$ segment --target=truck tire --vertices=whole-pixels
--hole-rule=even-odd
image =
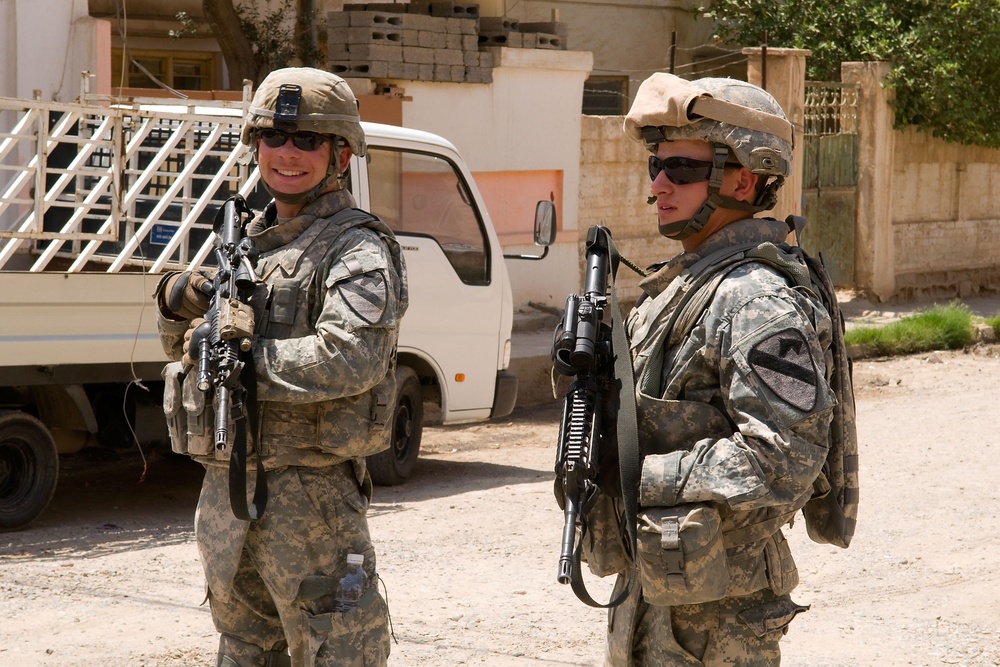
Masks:
[[[413,473],[418,457],[422,432],[423,414],[423,403],[419,380],[415,372],[409,367],[402,366],[396,368],[396,402],[393,417],[389,448],[377,454],[367,457],[367,467],[374,483],[379,485],[390,486],[401,484]]]
[[[0,532],[22,528],[38,516],[47,506],[55,491],[58,475],[58,455],[55,443],[50,433],[43,423],[31,415],[16,411],[0,411]]]

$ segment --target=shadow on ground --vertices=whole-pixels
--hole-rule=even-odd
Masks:
[[[112,461],[88,462],[69,458],[60,476],[54,497],[45,512],[31,524],[22,530],[0,534],[0,560],[31,558],[35,559],[77,557],[90,558],[122,551],[129,551],[184,542],[193,538],[193,517],[204,472],[201,466],[186,457],[159,454],[150,458],[143,478],[143,463],[140,457],[128,455]]]

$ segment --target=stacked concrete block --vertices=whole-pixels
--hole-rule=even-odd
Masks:
[[[479,44],[481,48],[496,46],[515,48],[536,48],[566,50],[566,28],[564,23],[555,22],[541,23],[521,23],[517,20],[504,17],[480,17]]]
[[[478,22],[478,5],[452,2],[419,2],[407,3],[388,3],[346,4],[342,12],[330,12],[328,22],[330,70],[346,77],[373,78],[394,78],[412,80],[485,83],[492,80],[492,55],[485,59],[479,49]]]
[[[492,81],[493,57],[491,47],[566,49],[566,25],[558,22],[524,23],[505,17],[479,17],[479,4],[415,0],[409,3],[385,3],[345,4],[343,11],[330,13],[328,20],[330,70],[345,77],[486,83]]]
[[[521,22],[518,30],[524,35],[533,35],[534,48],[561,50],[567,50],[567,32],[566,24],[562,22]]]

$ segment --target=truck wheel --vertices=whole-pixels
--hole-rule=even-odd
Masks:
[[[28,524],[44,510],[53,496],[58,476],[58,453],[51,434],[41,421],[25,413],[13,411],[0,411],[0,531],[16,530]]]
[[[374,483],[385,486],[397,485],[405,481],[413,472],[418,456],[422,432],[423,414],[423,404],[420,384],[416,374],[412,369],[404,366],[396,368],[396,400],[389,448],[383,452],[367,457],[367,467]]]

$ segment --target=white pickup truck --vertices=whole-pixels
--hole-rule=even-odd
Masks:
[[[87,447],[144,448],[166,444],[160,373],[166,360],[158,342],[151,293],[163,271],[209,265],[214,213],[227,197],[240,192],[258,210],[267,199],[239,141],[240,105],[188,107],[40,102],[0,98],[0,531],[23,527],[46,508],[57,483],[59,456]],[[517,378],[508,372],[513,307],[505,257],[473,178],[454,146],[439,135],[365,122],[369,156],[351,161],[351,188],[359,204],[385,220],[398,234],[408,268],[410,307],[401,324],[397,373],[398,393],[391,449],[368,459],[376,483],[397,485],[411,475],[418,456],[425,403],[439,405],[441,423],[453,424],[509,415],[516,400]],[[538,202],[534,243],[547,248],[556,233],[552,203]],[[507,255],[517,259],[539,259],[540,255]]]

